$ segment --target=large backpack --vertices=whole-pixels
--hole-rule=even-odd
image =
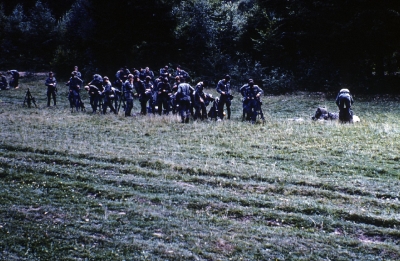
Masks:
[[[178,98],[177,96],[178,101],[190,101],[191,99],[191,93],[190,89],[191,89],[189,84],[185,83],[180,83],[178,87]]]

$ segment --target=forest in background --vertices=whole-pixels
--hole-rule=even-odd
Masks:
[[[342,87],[349,87],[355,93],[400,93],[400,87],[400,5],[400,1],[344,0],[238,0],[228,1],[206,0],[150,0],[146,1],[130,0],[99,1],[89,0],[41,1],[33,0],[17,1],[0,1],[0,70],[15,69],[34,72],[54,70],[59,78],[67,78],[74,65],[78,65],[87,81],[93,73],[112,76],[120,67],[137,68],[149,66],[156,74],[161,67],[168,64],[174,69],[178,63],[190,74],[193,81],[202,80],[218,81],[225,73],[231,74],[233,84],[240,87],[247,78],[253,78],[268,93],[283,93],[297,91],[312,91],[335,92]]]

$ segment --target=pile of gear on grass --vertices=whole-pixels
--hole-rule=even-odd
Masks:
[[[354,100],[348,89],[341,89],[338,94],[336,98],[336,104],[339,108],[339,112],[329,112],[326,108],[318,107],[312,119],[316,121],[321,121],[338,120],[339,122],[348,123],[360,122],[360,118],[354,114],[351,108],[354,102]]]
[[[20,73],[16,70],[8,70],[6,73],[7,76],[9,76],[9,81],[7,81],[7,79],[5,75],[4,76],[2,72],[0,72],[0,90],[7,90],[11,88],[18,89],[19,87],[19,83]]]

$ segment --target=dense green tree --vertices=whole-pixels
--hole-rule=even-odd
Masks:
[[[175,44],[172,37],[174,26],[171,16],[171,5],[167,2],[156,0],[141,1],[135,0],[117,0],[113,1],[96,2],[93,6],[92,12],[95,25],[93,32],[93,38],[91,44],[97,59],[106,71],[112,70],[114,73],[118,67],[125,65],[132,67],[148,66],[153,67],[163,66],[172,56],[174,52],[172,48]]]
[[[27,23],[27,19],[24,13],[22,5],[17,5],[9,16],[7,17],[4,29],[4,38],[2,44],[2,54],[5,58],[7,66],[22,66],[26,65],[26,58],[23,52],[23,47],[26,40],[24,36],[28,28]]]
[[[233,82],[239,86],[249,78],[253,78],[268,91],[285,92],[300,89],[330,91],[347,84],[372,91],[375,86],[397,86],[400,52],[400,2],[392,0],[386,1],[358,0],[351,1],[333,0],[236,0],[232,1],[210,0],[187,0],[183,1],[151,0],[147,1],[131,0],[98,1],[90,0],[68,0],[59,5],[49,0],[4,1],[4,8],[0,8],[0,40],[2,54],[0,62],[3,66],[34,70],[53,69],[67,76],[74,65],[79,65],[88,79],[94,71],[112,76],[120,66],[139,67],[149,66],[156,71],[166,64],[181,64],[196,80],[205,79],[216,81],[226,73],[233,75]]]
[[[177,20],[177,25],[175,29],[175,35],[179,50],[179,59],[196,72],[195,76],[199,76],[217,80],[224,74],[229,73],[234,73],[240,54],[238,43],[242,35],[243,29],[247,19],[246,13],[239,9],[240,1],[233,2],[229,1],[203,0],[191,0],[189,1],[183,1],[174,7],[173,12],[174,16]]]
[[[3,42],[5,38],[5,27],[7,22],[7,18],[4,11],[4,7],[3,4],[0,3],[0,47],[3,47]],[[6,63],[6,57],[4,56],[4,52],[2,52],[2,54],[0,56],[0,66],[4,66]]]
[[[16,6],[9,16],[2,15],[2,33],[1,42],[3,62],[4,66],[9,67],[17,67],[21,70],[39,70],[48,69],[53,53],[55,47],[54,32],[55,20],[49,8],[39,0],[29,11],[26,16],[23,6],[19,4]]]
[[[56,21],[50,9],[39,0],[30,11],[27,18],[27,29],[24,36],[25,40],[24,53],[31,69],[37,69],[41,70],[49,68],[49,63],[52,58],[56,44],[56,35],[54,29],[55,29]]]
[[[395,1],[371,1],[367,0],[347,1],[332,0],[322,1],[309,1],[291,0],[287,1],[271,0],[257,1],[264,20],[274,19],[277,25],[271,42],[263,36],[270,23],[260,24],[258,28],[261,33],[257,38],[257,46],[261,52],[266,51],[272,46],[281,47],[279,55],[273,59],[275,63],[284,62],[280,65],[294,72],[298,83],[316,90],[324,89],[324,86],[335,86],[339,84],[362,83],[365,79],[370,80],[373,74],[382,76],[398,70],[396,55],[399,48],[399,18],[400,4]]]
[[[94,27],[94,23],[90,11],[92,7],[90,1],[86,0],[77,0],[58,22],[56,28],[56,32],[58,41],[58,45],[55,50],[52,65],[57,72],[64,77],[68,77],[70,72],[73,70],[73,66],[78,65],[82,68],[86,67],[91,69],[85,69],[90,71],[93,66],[93,53],[90,44],[90,40],[92,37],[92,32]]]
[[[57,19],[59,19],[66,11],[70,9],[72,5],[76,0],[67,0],[59,1],[45,0],[40,1],[45,5],[49,7],[56,18]],[[37,0],[9,0],[5,1],[0,1],[0,2],[4,7],[4,11],[6,15],[9,15],[15,7],[18,4],[23,6],[24,7],[24,11],[27,12],[33,8],[36,4]]]
[[[75,64],[79,64],[89,78],[92,73],[98,71],[108,75],[114,74],[119,67],[126,65],[130,67],[148,66],[153,67],[162,66],[170,60],[174,53],[173,48],[174,44],[172,31],[174,27],[171,15],[171,5],[166,1],[155,0],[147,1],[124,1],[120,0],[96,2],[89,0],[77,0],[69,11],[63,16],[58,25],[58,32],[62,37],[62,42],[56,52],[54,64],[61,65],[68,65],[70,69]],[[65,67],[59,66],[59,69],[65,71]]]

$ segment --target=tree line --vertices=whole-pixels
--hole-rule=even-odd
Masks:
[[[148,66],[156,71],[165,65],[175,66],[179,64],[189,72],[194,81],[203,80],[215,82],[228,72],[232,77],[232,83],[238,86],[249,78],[253,78],[268,93],[282,93],[300,90],[336,92],[340,87],[350,87],[353,92],[400,92],[399,68],[400,48],[400,2],[393,0],[384,1],[362,0],[345,1],[341,0],[234,0],[230,1],[212,0],[150,0],[146,1],[130,0],[99,1],[89,0],[68,0],[61,2],[41,0],[10,1],[0,2],[0,66],[2,70],[11,69],[34,71],[53,70],[61,77],[67,77],[74,65],[78,65],[88,79],[96,72],[113,76],[121,65],[138,68]]]

